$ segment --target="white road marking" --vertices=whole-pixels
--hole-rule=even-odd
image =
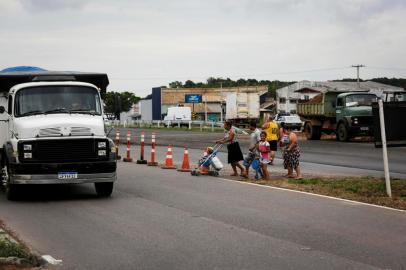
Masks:
[[[50,255],[43,255],[42,257],[48,264],[55,265],[60,265],[62,264],[62,260],[56,259],[54,258]]]
[[[222,179],[220,180],[243,184],[256,186],[271,189],[280,190],[298,193],[314,196],[331,199],[349,203],[352,205],[361,205],[374,207],[378,208],[406,213],[406,210],[397,209],[389,207],[372,204],[361,202],[345,199],[330,196],[318,194],[307,192],[295,190],[284,188],[270,186],[247,182],[239,181],[223,178],[217,178],[213,177],[213,179]]]

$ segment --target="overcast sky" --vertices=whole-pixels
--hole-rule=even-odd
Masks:
[[[349,67],[354,64],[363,64],[368,67],[361,69],[361,77],[365,79],[384,76],[393,77],[406,77],[406,0],[225,0],[221,1],[203,0],[148,0],[143,1],[129,0],[0,0],[0,69],[12,66],[25,65],[39,66],[49,70],[65,70],[107,72],[110,79],[109,90],[132,91],[141,96],[147,95],[154,86],[166,85],[173,80],[205,81],[210,76],[237,79],[241,77],[274,80],[325,80],[356,76],[355,69]]]

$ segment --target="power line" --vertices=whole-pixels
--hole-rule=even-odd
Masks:
[[[371,69],[382,70],[393,70],[406,71],[406,68],[396,67],[380,67],[368,66],[367,68]]]

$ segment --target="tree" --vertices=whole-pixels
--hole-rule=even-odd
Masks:
[[[183,86],[182,82],[180,81],[176,81],[169,83],[169,87],[172,88],[182,88]]]
[[[132,105],[138,102],[140,98],[132,93],[127,91],[122,93],[116,92],[107,92],[104,98],[105,107],[105,111],[106,113],[115,114],[117,119],[119,119],[119,114],[122,112],[126,112],[130,110]]]
[[[192,88],[196,87],[196,85],[193,81],[189,80],[187,80],[184,85],[183,87],[186,88]]]

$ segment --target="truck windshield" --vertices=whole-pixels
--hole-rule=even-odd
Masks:
[[[358,107],[359,106],[372,106],[372,102],[376,102],[377,101],[377,97],[375,95],[367,94],[359,94],[355,95],[350,95],[346,97],[346,103],[356,103]]]
[[[29,87],[18,91],[15,97],[15,116],[18,117],[39,114],[64,113],[76,113],[97,115],[101,115],[101,108],[99,94],[97,90],[91,87],[75,86],[67,86],[57,85],[54,86]]]

